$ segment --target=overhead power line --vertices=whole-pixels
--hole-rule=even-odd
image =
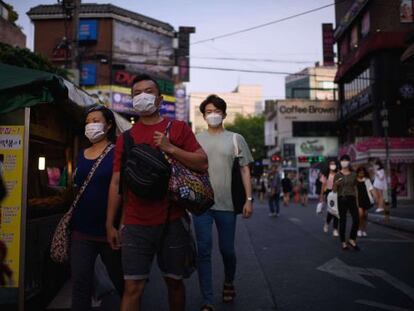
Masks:
[[[191,59],[201,59],[216,60],[237,61],[258,62],[280,63],[295,64],[306,64],[315,63],[315,61],[297,60],[268,59],[264,58],[263,59],[259,58],[247,58],[227,57],[211,57],[195,56],[191,56]]]
[[[348,0],[340,0],[342,1],[337,1],[331,4],[326,5],[312,9],[299,13],[282,18],[262,24],[239,30],[224,34],[215,36],[210,38],[197,41],[191,44],[192,45],[199,44],[224,38],[244,33],[261,28],[262,28],[289,20],[309,14],[314,12],[319,11],[324,9],[346,1]]]

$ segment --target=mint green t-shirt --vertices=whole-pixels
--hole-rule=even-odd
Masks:
[[[250,150],[244,138],[239,134],[228,131],[225,131],[218,134],[211,134],[207,131],[201,133],[196,135],[198,141],[208,156],[208,162],[209,166],[208,170],[214,194],[215,203],[212,208],[213,210],[226,211],[234,211],[233,207],[231,193],[231,182],[233,162],[236,155],[236,150],[233,141],[233,135],[236,135],[236,139],[238,148],[238,156],[240,166],[245,166],[254,161],[250,151]]]

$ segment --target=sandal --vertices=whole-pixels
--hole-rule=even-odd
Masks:
[[[223,286],[223,290],[222,299],[224,303],[232,303],[236,295],[235,289],[233,284],[226,284],[226,282]]]
[[[200,310],[201,311],[215,311],[215,310],[214,306],[213,306],[209,304],[206,304],[202,306]]]

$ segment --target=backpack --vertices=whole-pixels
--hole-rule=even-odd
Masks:
[[[119,192],[122,193],[124,185],[137,196],[144,199],[157,200],[161,200],[165,198],[167,194],[169,181],[171,173],[171,169],[170,165],[164,156],[161,150],[154,148],[147,144],[135,144],[130,132],[130,129],[123,134],[124,143],[122,156],[121,179]]]

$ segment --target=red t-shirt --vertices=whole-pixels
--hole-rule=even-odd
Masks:
[[[155,225],[159,225],[165,223],[167,216],[168,207],[170,203],[167,198],[157,201],[139,198],[132,192],[126,189],[126,202],[124,202],[124,224]],[[194,152],[201,148],[189,126],[185,123],[181,121],[173,121],[170,131],[170,142],[174,145],[188,152]],[[139,122],[134,125],[130,132],[136,144],[145,143],[150,145],[155,148],[153,136],[155,131],[161,132],[165,132],[169,119],[164,118],[160,123],[152,125],[146,125]],[[123,135],[120,135],[117,140],[115,150],[114,164],[113,171],[120,172],[121,166],[121,160],[124,147],[124,142]],[[172,205],[170,213],[170,221],[183,217],[185,210]]]

